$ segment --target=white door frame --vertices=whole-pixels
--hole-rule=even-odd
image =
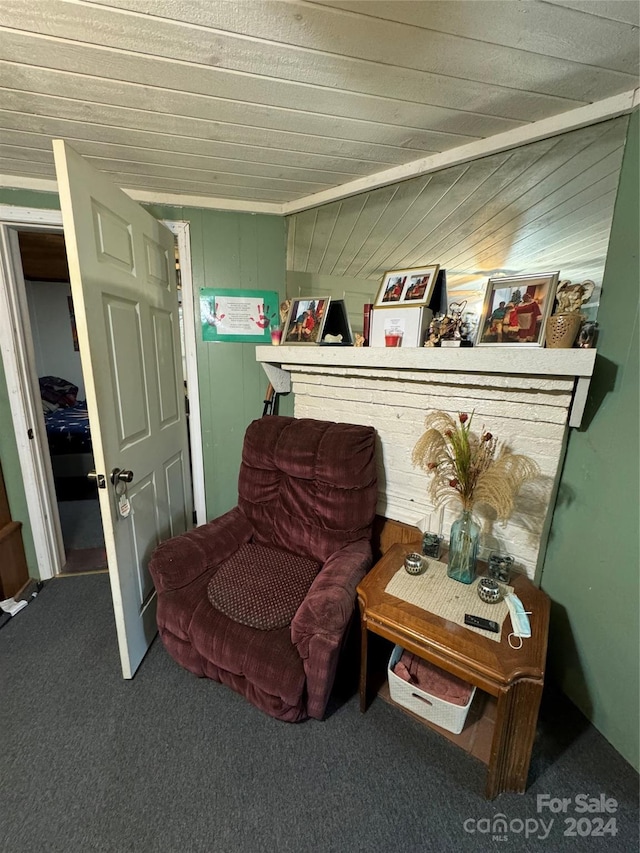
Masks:
[[[38,398],[37,389],[32,387],[35,361],[29,323],[25,288],[20,265],[16,263],[20,257],[17,230],[63,231],[61,211],[0,205],[0,350],[2,355],[21,470],[40,579],[45,580],[59,574],[65,560],[58,515],[54,510],[55,498],[53,479],[42,414],[35,409]],[[162,221],[177,238],[181,275],[184,340],[189,404],[189,422],[194,510],[197,525],[205,523],[206,519],[202,441],[196,349],[196,324],[191,261],[189,222]]]
[[[0,342],[17,448],[40,579],[47,579],[59,572],[64,560],[64,552],[58,514],[53,509],[55,498],[50,456],[48,452],[42,412],[34,409],[39,396],[33,385],[35,362],[24,281],[21,266],[17,230],[0,219]],[[46,230],[61,230],[61,216],[60,227],[56,227],[55,219],[39,222],[37,226]],[[28,227],[31,223],[21,222]]]
[[[200,327],[200,321],[195,312],[190,241],[190,223],[186,221],[160,220],[173,233],[177,241],[180,270],[182,321],[185,353],[189,407],[188,427],[189,431],[192,477],[193,501],[196,526],[206,523],[206,508],[204,478],[204,468],[197,360],[196,332]]]

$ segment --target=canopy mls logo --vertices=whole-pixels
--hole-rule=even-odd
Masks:
[[[491,818],[467,818],[463,823],[463,828],[466,833],[490,836],[493,842],[507,842],[510,835],[524,835],[526,839],[533,838],[544,841],[549,838],[554,827],[557,823],[556,832],[561,832],[564,837],[597,837],[616,836],[618,831],[616,817],[610,817],[618,811],[618,801],[602,793],[597,796],[586,794],[578,794],[572,797],[553,797],[548,794],[538,794],[536,802],[538,817],[516,818],[509,819],[504,813],[497,813]],[[563,815],[561,820],[551,816],[543,817],[543,813],[551,815]]]
[[[550,818],[547,824],[542,818],[528,818],[524,819],[516,818],[509,820],[505,814],[499,813],[490,818],[483,818],[477,819],[469,818],[464,821],[463,826],[466,833],[473,834],[490,835],[493,841],[508,841],[509,833],[516,834],[523,834],[527,839],[534,837],[540,840],[546,840],[554,824],[554,818]]]

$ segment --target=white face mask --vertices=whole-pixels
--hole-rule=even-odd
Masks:
[[[514,649],[520,649],[523,644],[523,638],[527,638],[531,637],[531,629],[528,617],[530,613],[524,610],[524,607],[520,599],[513,593],[508,593],[504,598],[510,613],[513,631],[509,634],[508,639],[509,645]],[[514,643],[516,639],[520,643]]]

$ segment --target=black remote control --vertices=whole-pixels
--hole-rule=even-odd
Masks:
[[[474,615],[469,614],[465,614],[464,619],[465,624],[478,628],[496,633],[499,633],[500,628],[497,622]]]

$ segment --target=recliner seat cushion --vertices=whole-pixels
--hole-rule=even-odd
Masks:
[[[289,625],[321,567],[318,562],[286,552],[247,542],[218,568],[208,584],[207,591],[208,598],[212,605],[235,622],[265,631],[281,628]]]

